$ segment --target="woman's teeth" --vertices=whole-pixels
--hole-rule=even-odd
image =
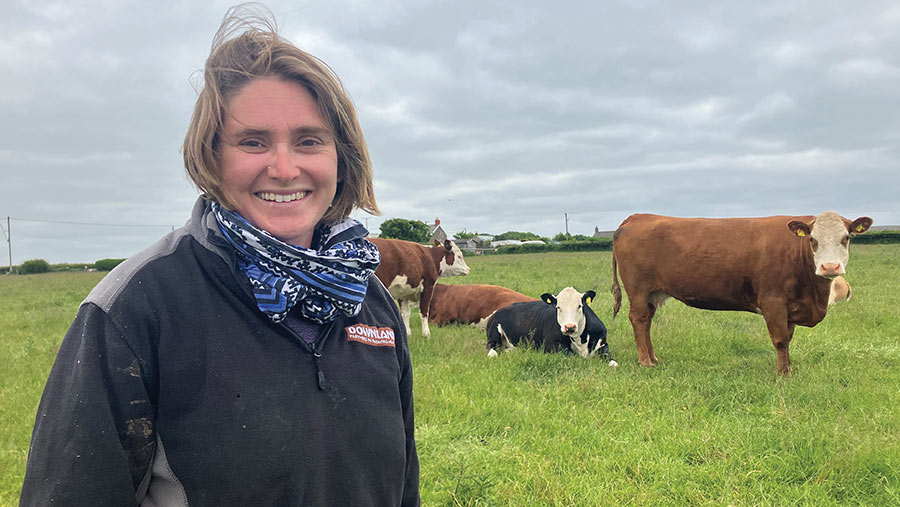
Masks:
[[[266,201],[283,202],[289,202],[301,199],[305,197],[309,192],[297,192],[295,193],[286,195],[271,193],[261,193],[257,194],[260,198]]]

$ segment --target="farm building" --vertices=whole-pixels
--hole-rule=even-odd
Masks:
[[[437,241],[442,243],[448,239],[446,232],[442,229],[440,219],[436,217],[434,223],[429,225],[429,232],[430,242]]]

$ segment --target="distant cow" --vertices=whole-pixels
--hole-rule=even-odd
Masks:
[[[410,334],[410,302],[419,302],[423,336],[429,337],[428,311],[432,296],[433,287],[438,277],[447,276],[467,275],[470,271],[458,246],[448,239],[442,244],[437,241],[430,247],[407,241],[392,239],[369,238],[377,247],[381,255],[381,262],[375,273],[397,302],[408,334]]]
[[[848,282],[842,277],[838,276],[832,280],[828,303],[830,305],[834,304],[838,302],[847,301],[851,298],[851,288]]]
[[[430,308],[428,313],[430,322],[439,326],[452,323],[473,324],[481,329],[485,329],[487,318],[498,309],[517,302],[539,301],[538,299],[528,296],[507,288],[494,285],[477,284],[467,285],[451,285],[436,283],[434,287]]]
[[[672,296],[690,306],[704,309],[749,311],[762,314],[778,356],[777,371],[783,375],[790,375],[789,345],[796,325],[812,327],[823,319],[826,312],[832,278],[845,272],[849,256],[850,235],[867,232],[872,223],[871,217],[861,217],[851,222],[836,213],[827,211],[817,216],[716,219],[696,218],[677,218],[644,214],[632,215],[621,224],[614,235],[612,267],[613,271],[614,318],[620,307],[621,297],[616,266],[630,302],[629,317],[633,327],[640,365],[651,366],[657,364],[650,337],[651,322],[657,307]]]
[[[611,366],[618,366],[616,362],[610,358],[608,345],[606,341],[607,333],[606,327],[588,305],[596,293],[590,290],[582,294],[571,287],[566,287],[555,297],[549,293],[542,294],[540,301],[514,303],[498,310],[487,320],[487,348],[489,357],[496,357],[498,348],[512,349],[523,340],[530,342],[546,352],[563,351],[571,351],[585,358],[592,357],[598,354],[608,359]]]

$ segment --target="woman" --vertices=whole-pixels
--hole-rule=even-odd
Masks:
[[[232,9],[216,36],[183,150],[187,173],[203,193],[186,225],[116,268],[88,296],[64,339],[37,413],[21,501],[23,505],[320,505],[418,505],[418,462],[413,433],[412,372],[404,327],[391,297],[373,274],[379,260],[377,249],[364,238],[368,231],[347,216],[355,207],[377,214],[368,152],[351,103],[336,76],[321,62],[279,37],[268,22],[256,16],[241,17]]]

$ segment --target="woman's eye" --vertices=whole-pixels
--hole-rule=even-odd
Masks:
[[[318,140],[314,139],[304,139],[299,142],[300,147],[312,147],[317,146],[321,144]]]
[[[250,140],[246,140],[239,142],[240,146],[242,146],[250,148],[259,148],[263,146],[261,142],[257,141],[258,140],[248,139]]]

